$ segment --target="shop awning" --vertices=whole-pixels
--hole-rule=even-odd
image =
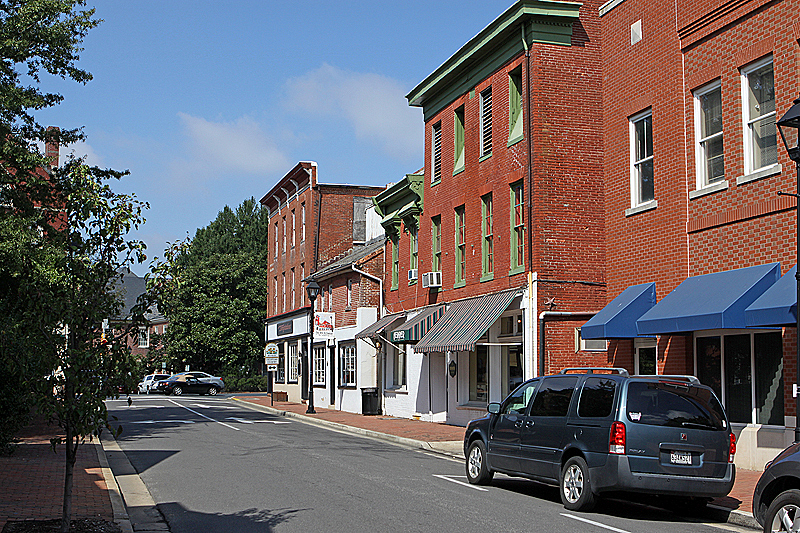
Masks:
[[[400,321],[405,319],[405,312],[388,314],[355,335],[356,339],[372,338],[383,334],[384,330],[397,326],[400,322]]]
[[[637,328],[639,335],[648,335],[676,333],[715,329],[737,329],[746,327],[744,310],[780,278],[780,263],[768,264],[691,277],[684,281],[636,321]]]
[[[463,300],[452,303],[444,314],[414,348],[415,352],[474,351],[476,342],[500,316],[508,307],[519,292],[517,289]]]
[[[653,307],[656,303],[655,283],[651,282],[628,287],[581,327],[581,338],[586,339],[600,339],[633,338],[637,337],[636,320]]]
[[[797,266],[796,265],[768,289],[745,310],[745,320],[748,327],[789,326],[796,326],[797,316],[797,282],[796,278]]]
[[[424,309],[412,318],[407,321],[398,328],[391,332],[390,340],[393,342],[415,342],[420,340],[435,324],[440,319],[444,313],[444,306],[440,305]]]

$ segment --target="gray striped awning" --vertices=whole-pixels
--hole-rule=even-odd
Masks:
[[[396,313],[384,316],[373,324],[358,333],[355,337],[357,339],[372,338],[382,334],[387,328],[395,326],[400,323],[400,321],[405,319],[406,312],[402,312],[400,313]]]
[[[463,300],[452,303],[449,308],[414,348],[415,352],[473,351],[476,343],[508,307],[520,290],[515,289],[498,293]]]
[[[390,337],[392,342],[412,342],[419,341],[435,324],[444,314],[444,305],[440,305],[424,309],[392,332]]]

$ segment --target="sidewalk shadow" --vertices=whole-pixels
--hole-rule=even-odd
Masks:
[[[261,533],[275,531],[277,526],[291,522],[293,518],[310,509],[247,509],[230,514],[216,513],[205,513],[189,510],[179,503],[158,504],[159,509],[165,517],[172,532],[192,531],[201,531],[205,533],[227,533],[231,532],[244,533]]]

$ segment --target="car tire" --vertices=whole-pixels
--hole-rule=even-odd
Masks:
[[[465,468],[468,481],[472,484],[481,485],[489,484],[492,480],[494,473],[488,468],[486,456],[486,449],[482,440],[478,439],[473,441],[468,449]]]
[[[207,392],[208,395],[213,396],[217,395],[218,391],[217,387],[213,386],[210,386]]]
[[[764,517],[764,527],[763,531],[766,533],[777,532],[786,532],[791,530],[793,524],[797,524],[800,519],[800,490],[795,489],[785,491],[777,496],[770,505]]]
[[[181,396],[183,391],[181,386],[175,386],[173,389],[172,394],[176,396]]]
[[[592,491],[588,467],[585,460],[579,456],[569,458],[563,468],[561,473],[560,488],[560,494],[563,505],[566,509],[574,511],[589,511],[595,506],[596,502],[595,496]]]

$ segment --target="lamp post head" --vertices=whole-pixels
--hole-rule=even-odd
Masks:
[[[312,303],[316,300],[321,290],[320,285],[316,281],[312,280],[307,283],[306,288],[307,294]]]
[[[776,123],[778,127],[781,137],[790,158],[796,163],[800,163],[800,144],[798,137],[800,130],[800,98],[794,100],[793,105]]]

